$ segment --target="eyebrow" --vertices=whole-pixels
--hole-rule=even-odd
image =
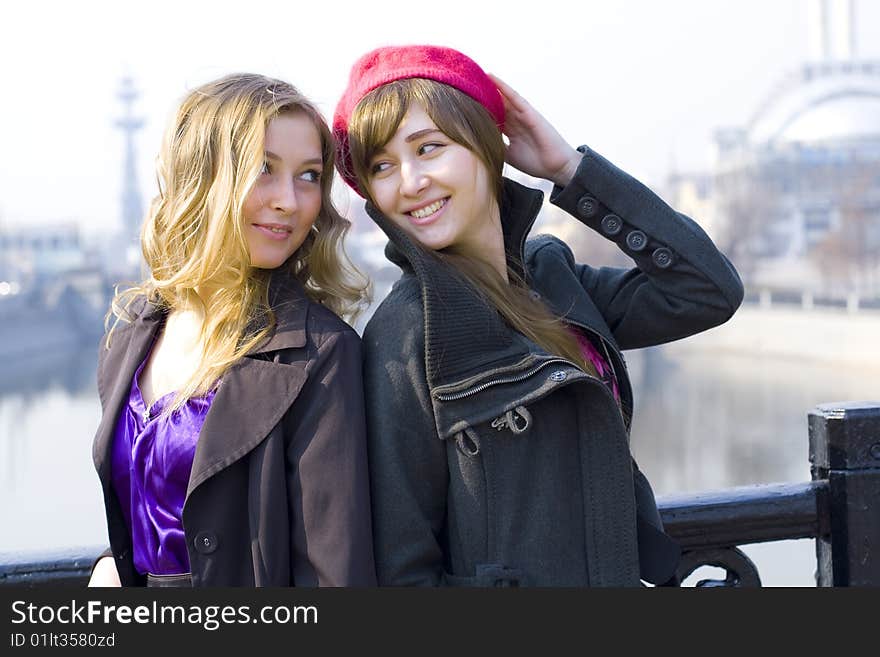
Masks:
[[[323,157],[315,157],[304,161],[302,164],[307,165],[323,165]],[[278,155],[270,151],[266,150],[265,155],[268,159],[281,161],[283,159]]]
[[[417,131],[411,134],[405,138],[405,142],[408,143],[435,132],[442,133],[438,128],[427,128],[422,130]]]
[[[432,133],[446,134],[437,128],[425,128],[408,135],[405,139],[405,143],[410,143]],[[375,157],[385,154],[387,151],[385,147],[383,147],[378,150],[374,156]]]

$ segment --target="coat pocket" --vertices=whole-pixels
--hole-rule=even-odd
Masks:
[[[534,421],[532,414],[523,404],[508,410],[496,410],[494,418],[473,427],[467,426],[450,438],[448,446],[452,447],[450,467],[460,475],[452,478],[452,486],[457,492],[460,485],[467,497],[453,493],[456,500],[452,536],[464,541],[463,561],[454,561],[452,570],[471,571],[475,564],[498,565],[506,560],[504,548],[510,541],[506,530],[501,530],[512,513],[519,513],[509,505],[514,503],[518,506],[527,500],[510,500],[510,492],[502,491],[509,484],[506,474],[513,463],[524,467],[528,460]],[[466,536],[479,539],[475,541],[466,540]]]
[[[452,587],[518,587],[527,585],[524,574],[520,569],[510,568],[500,564],[477,564],[474,576],[465,576],[443,573],[443,584]]]
[[[490,560],[494,546],[493,517],[496,512],[487,469],[485,450],[488,442],[483,433],[468,427],[451,437],[447,442],[447,452],[450,474],[447,508],[447,527],[450,550],[449,571],[470,572],[475,564]]]

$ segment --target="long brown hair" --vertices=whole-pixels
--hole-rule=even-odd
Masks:
[[[353,168],[360,187],[372,203],[376,205],[370,190],[370,164],[373,158],[393,137],[412,103],[421,105],[438,128],[451,139],[472,151],[486,167],[490,177],[492,193],[500,207],[505,149],[501,133],[493,118],[481,104],[449,85],[421,78],[413,78],[395,81],[377,88],[365,96],[355,108],[349,126],[349,137]],[[526,284],[508,261],[507,282],[490,263],[478,253],[455,247],[434,251],[418,245],[428,253],[459,274],[461,278],[501,315],[508,324],[550,353],[561,356],[577,364],[593,376],[597,374],[592,362],[584,357],[576,339],[561,318],[556,316],[539,300],[533,298]]]
[[[118,322],[132,320],[129,308],[138,297],[146,297],[168,310],[196,307],[204,313],[201,339],[205,353],[199,368],[178,392],[168,411],[180,407],[189,397],[211,389],[226,370],[269,335],[276,324],[268,299],[271,272],[250,266],[249,248],[241,226],[242,207],[263,166],[265,130],[271,120],[282,113],[299,113],[308,117],[321,135],[324,173],[321,178],[322,207],[311,232],[285,265],[302,285],[310,298],[351,319],[369,302],[369,282],[351,263],[341,245],[351,223],[340,215],[330,199],[335,151],[333,137],[318,109],[289,83],[255,74],[232,74],[205,84],[186,94],[166,130],[157,165],[159,192],[152,202],[141,232],[141,247],[149,275],[145,280],[115,294],[106,323],[115,318],[108,336],[107,345]],[[211,289],[211,295],[199,296],[198,289]]]

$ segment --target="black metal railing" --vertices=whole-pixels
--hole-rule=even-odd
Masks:
[[[31,586],[64,585],[81,587],[87,584],[93,562],[106,546],[87,546],[65,550],[43,551],[31,551],[0,555],[0,586]]]
[[[813,538],[824,535],[828,529],[822,520],[828,516],[821,511],[827,508],[827,484],[821,481],[807,483],[755,485],[697,494],[659,497],[658,501],[666,529],[682,547],[683,555],[678,571],[678,578],[683,581],[701,566],[714,566],[726,570],[725,580],[704,580],[700,585],[761,586],[761,581],[757,569],[748,557],[737,548],[742,545],[773,541]]]
[[[807,289],[775,288],[762,287],[748,287],[745,292],[743,304],[749,306],[757,305],[766,308],[801,309],[807,311],[811,311],[815,309],[832,309],[845,310],[851,313],[880,310],[880,297],[875,294],[860,294],[853,292],[846,294],[823,293]]]
[[[695,494],[662,496],[657,499],[667,532],[681,544],[683,552],[677,578],[682,582],[700,568],[706,566],[724,569],[724,580],[701,579],[696,586],[761,586],[760,574],[754,563],[739,549],[742,545],[813,537],[816,541],[816,586],[880,586],[880,402],[824,403],[808,413],[811,482],[756,485]],[[93,560],[103,550],[102,545],[64,551],[0,556],[0,585],[33,586],[56,585],[86,586]]]
[[[758,485],[684,496],[662,496],[657,499],[666,530],[682,545],[683,553],[677,577],[683,581],[700,567],[711,566],[723,569],[727,576],[722,580],[701,580],[697,586],[761,586],[758,568],[738,547],[748,544],[806,538],[816,538],[816,586],[880,586],[880,402],[844,402],[819,405],[808,414],[809,452],[812,481],[806,483]]]

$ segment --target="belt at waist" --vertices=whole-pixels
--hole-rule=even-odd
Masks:
[[[192,587],[192,579],[190,573],[167,575],[156,575],[147,573],[147,587]]]

